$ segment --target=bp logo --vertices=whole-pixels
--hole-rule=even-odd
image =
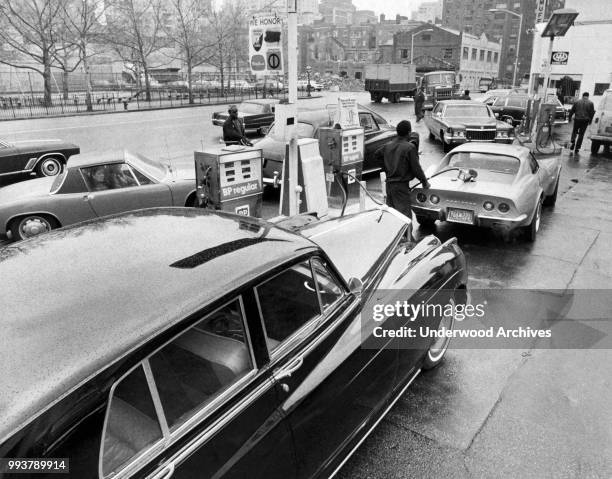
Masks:
[[[567,64],[568,59],[569,55],[569,52],[559,51],[555,52],[553,52],[551,58],[551,63],[554,64]]]

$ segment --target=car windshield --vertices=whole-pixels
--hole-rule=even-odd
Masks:
[[[520,160],[513,156],[493,154],[477,152],[456,152],[449,157],[448,167],[453,167],[465,169],[473,169],[486,172],[499,173],[513,176],[518,173],[520,165]]]
[[[490,116],[488,108],[484,105],[450,105],[446,107],[445,116],[450,118],[457,117],[481,117],[485,116],[488,117]]]
[[[161,163],[136,153],[126,152],[126,160],[147,175],[150,176],[156,180],[160,181],[167,175],[167,168]]]
[[[441,74],[436,74],[426,75],[426,81],[428,85],[447,84],[453,84],[455,79],[453,73],[443,73]]]
[[[241,102],[238,107],[238,111],[242,113],[252,114],[256,114],[263,113],[264,111],[264,105],[248,102]]]
[[[509,96],[507,106],[509,107],[524,108],[526,107],[527,99],[523,97],[517,97]]]

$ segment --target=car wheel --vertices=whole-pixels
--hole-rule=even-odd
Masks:
[[[540,226],[542,205],[542,201],[540,200],[537,205],[532,221],[526,228],[527,241],[531,242],[535,242]]]
[[[58,222],[53,218],[46,215],[27,215],[13,220],[9,228],[13,240],[17,241],[31,238],[50,231],[55,228],[59,227]]]
[[[435,224],[435,220],[427,216],[417,215],[416,214],[416,219],[419,224],[424,227],[433,227]]]
[[[558,176],[553,193],[545,198],[543,204],[546,206],[554,206],[556,202],[558,194],[558,189],[559,185],[560,177]]]
[[[38,162],[36,166],[36,173],[38,177],[43,177],[55,176],[62,172],[63,165],[63,161],[57,157],[51,156],[43,159]]]
[[[424,370],[429,370],[434,368],[442,362],[451,338],[445,334],[441,334],[430,346],[425,356],[423,367]],[[453,330],[455,321],[455,299],[451,297],[448,304],[452,307],[453,314],[442,316],[440,323],[438,327],[438,331]]]
[[[591,146],[591,153],[593,154],[597,154],[599,151],[600,146],[600,142],[598,141],[592,141]]]

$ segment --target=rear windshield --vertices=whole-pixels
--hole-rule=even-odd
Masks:
[[[469,169],[469,168],[480,171],[484,171],[512,175],[517,175],[520,165],[520,160],[515,157],[504,155],[497,155],[473,152],[459,152],[452,154],[449,160],[448,167],[453,167]]]
[[[510,96],[509,98],[508,96],[508,101],[507,106],[512,107],[525,108],[526,106],[527,100],[526,98],[518,97],[514,97]]]
[[[459,105],[455,106],[447,106],[445,113],[445,117],[457,117],[476,116],[474,117],[490,116],[488,108],[484,105]]]
[[[265,109],[264,105],[254,103],[244,102],[238,106],[238,110],[242,113],[255,114],[264,113]]]

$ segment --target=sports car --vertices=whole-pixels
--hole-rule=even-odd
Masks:
[[[102,216],[135,209],[159,206],[196,206],[195,169],[177,170],[168,165],[128,151],[118,151],[103,154],[79,155],[72,158],[63,172],[55,177],[33,179],[0,188],[0,234],[10,233],[12,240],[20,240],[38,235],[55,228]]]
[[[410,242],[410,220],[391,209],[377,209],[331,221],[306,224],[274,224],[249,217],[194,208],[155,208],[121,214],[57,230],[1,250],[0,275],[5,280],[0,291],[0,458],[56,458],[52,472],[21,470],[21,478],[126,479],[213,478],[286,479],[331,478],[423,370],[434,368],[443,361],[453,328],[467,299],[467,271],[465,259],[454,238],[444,243],[431,235],[416,243]],[[398,300],[443,307],[449,312],[411,317],[398,312],[377,313],[377,306],[394,306]],[[402,338],[397,333],[426,326],[438,334]]]
[[[274,112],[276,104],[280,103],[281,99],[254,99],[245,101],[237,105],[238,111],[238,116],[243,122],[246,131],[254,131],[260,135],[263,127],[268,127],[274,122],[275,116]],[[229,116],[227,111],[213,112],[212,119],[213,126],[222,126]]]
[[[35,140],[8,142],[0,139],[0,176],[20,174],[35,172],[38,177],[54,176],[60,173],[69,157],[79,153],[80,149],[77,145],[57,139],[51,139],[47,140]]]
[[[418,222],[423,225],[432,225],[437,220],[487,227],[508,232],[522,228],[530,241],[535,241],[539,229],[542,205],[554,205],[557,197],[561,167],[560,159],[556,156],[536,158],[530,150],[522,146],[475,143],[469,143],[458,147],[444,157],[440,164],[427,171],[430,176],[431,189],[414,188],[412,192],[412,206]]]
[[[425,115],[425,123],[429,131],[429,136],[431,140],[437,139],[441,141],[445,152],[449,151],[455,145],[473,141],[510,143],[514,142],[514,132],[512,126],[496,119],[490,107],[480,102],[464,100],[447,100],[438,102],[431,113]]]

